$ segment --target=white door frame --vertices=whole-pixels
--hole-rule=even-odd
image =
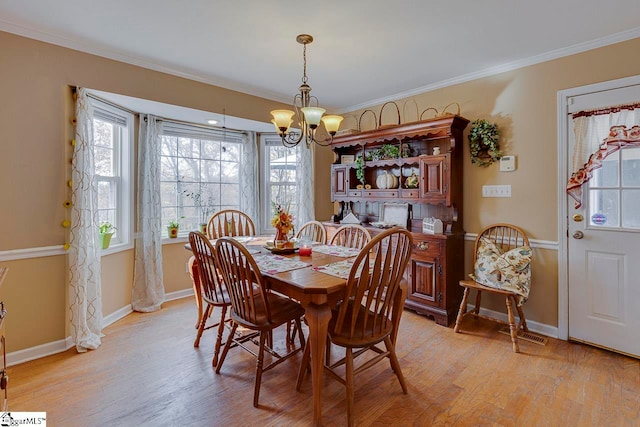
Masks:
[[[570,98],[575,96],[640,84],[640,75],[558,91],[558,106],[558,172],[558,240],[559,244],[558,263],[558,339],[568,340],[569,335],[568,262],[568,197],[566,191],[566,179],[568,172],[567,165],[568,155],[567,151],[568,147],[567,129],[568,103]]]

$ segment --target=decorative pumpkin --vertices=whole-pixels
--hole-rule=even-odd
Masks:
[[[393,174],[387,171],[383,171],[385,172],[377,177],[376,182],[377,188],[382,189],[393,189],[398,187],[398,178]]]

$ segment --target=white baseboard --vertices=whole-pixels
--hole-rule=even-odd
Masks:
[[[66,351],[75,346],[71,337],[65,339],[56,341],[17,351],[9,353],[7,353],[7,366],[11,366],[23,363],[40,358]],[[129,314],[133,312],[132,306],[130,304],[104,317],[103,320],[103,327],[106,327],[125,317]],[[170,293],[165,295],[165,301],[171,301],[191,296],[194,294],[191,288]]]
[[[546,336],[553,338],[558,338],[558,328],[554,326],[548,325],[533,321],[527,319],[526,323],[530,331]],[[508,317],[506,313],[490,310],[480,307],[480,315],[495,319],[500,321],[508,323]],[[467,311],[472,311],[475,307],[474,305],[468,304]]]

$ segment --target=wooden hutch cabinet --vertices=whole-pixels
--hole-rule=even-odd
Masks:
[[[410,286],[405,307],[425,315],[432,316],[438,324],[447,325],[454,321],[463,291],[458,283],[464,276],[464,231],[462,225],[462,134],[469,121],[456,115],[442,117],[335,137],[332,146],[335,157],[332,167],[331,199],[340,205],[335,221],[339,221],[348,210],[354,212],[364,224],[380,221],[382,207],[387,203],[409,204],[407,227],[414,237],[414,244],[410,262],[404,274]],[[422,221],[424,217],[441,219],[444,225],[444,234],[422,233]],[[359,173],[364,176],[364,184],[358,178],[358,163],[352,161],[360,156],[364,159],[364,166]],[[392,153],[396,158],[381,158],[380,152]],[[327,224],[330,235],[340,224]],[[378,189],[377,181],[393,183]],[[367,226],[374,236],[382,230]],[[409,176],[418,184],[406,186]],[[386,179],[386,174],[393,174],[397,179]]]

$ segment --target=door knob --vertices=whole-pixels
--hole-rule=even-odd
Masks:
[[[573,233],[573,238],[576,239],[582,239],[584,237],[584,233],[583,232],[578,230]]]

